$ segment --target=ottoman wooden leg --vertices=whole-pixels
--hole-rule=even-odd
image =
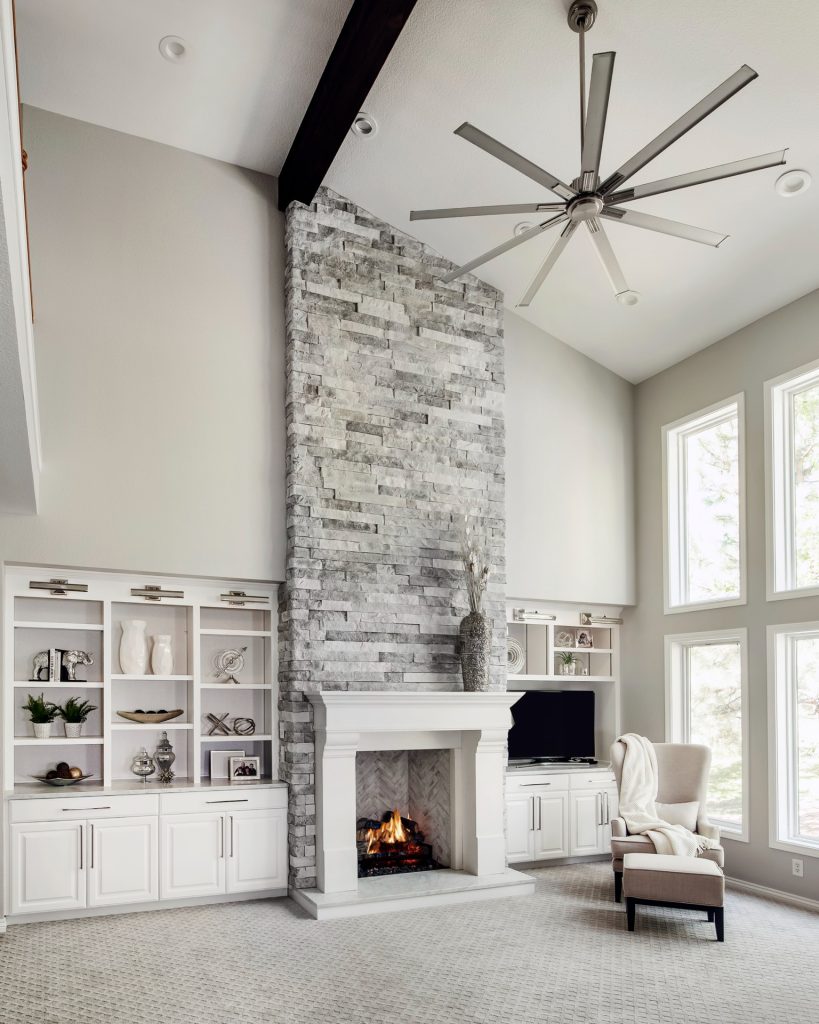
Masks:
[[[724,942],[724,908],[720,907],[721,908],[715,908],[714,912],[714,919],[716,931],[717,941]]]
[[[628,930],[632,932],[635,930],[635,913],[636,907],[635,900],[627,896],[626,899],[627,923]]]
[[[622,890],[623,872],[614,871],[614,901],[620,903],[622,898]]]

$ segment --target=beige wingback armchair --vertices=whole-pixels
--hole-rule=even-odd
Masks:
[[[707,816],[707,788],[711,757],[710,747],[694,744],[659,743],[654,745],[657,759],[658,783],[657,806],[659,816],[672,824],[680,824],[708,838],[719,840],[720,836],[718,827],[710,823]],[[656,853],[655,848],[648,837],[629,834],[624,819],[617,817],[611,820],[611,845],[615,900],[620,903],[622,890],[623,857],[627,853]],[[612,767],[619,791],[626,746],[618,740],[610,747]],[[720,847],[703,851],[702,856],[715,862],[721,869],[724,865],[724,849]]]

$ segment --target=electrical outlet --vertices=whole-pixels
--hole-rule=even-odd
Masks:
[[[792,858],[792,872],[793,876],[801,878],[803,877],[803,869],[804,863],[802,859],[798,858]]]

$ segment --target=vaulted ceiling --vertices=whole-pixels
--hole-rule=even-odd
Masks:
[[[550,193],[451,134],[466,119],[566,180],[576,175],[579,159],[577,37],[566,27],[567,0],[420,0],[365,104],[380,126],[373,138],[348,137],[331,168],[327,184],[460,263],[507,239],[521,216],[409,223],[409,209],[553,200]],[[279,169],[344,18],[351,0],[62,0],[18,0],[22,99],[37,106],[275,174]],[[633,208],[731,234],[719,250],[613,223],[607,229],[630,286],[642,296],[634,308],[618,305],[588,238],[579,231],[530,308],[521,312],[528,320],[631,380],[641,380],[819,286],[819,184],[801,196],[783,200],[774,190],[777,168],[640,201]],[[659,4],[654,0],[599,0],[599,21],[588,37],[588,51],[617,51],[602,166],[606,175],[745,62],[761,76],[639,173],[634,184],[790,146],[788,165],[819,172],[819,64],[812,53],[819,34],[819,3],[801,0],[778,6],[766,0],[688,0],[683,4]],[[553,239],[543,235],[479,269],[480,276],[504,290],[510,308],[518,301]],[[190,49],[185,61],[172,65],[158,57],[157,42],[166,33],[185,37]]]

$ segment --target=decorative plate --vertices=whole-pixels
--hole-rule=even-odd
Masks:
[[[43,775],[34,775],[33,778],[48,785],[58,787],[70,786],[88,779],[92,777],[94,773],[89,773],[76,778],[52,778],[50,779]]]
[[[510,674],[516,674],[522,671],[525,665],[525,653],[522,644],[516,639],[511,637],[507,637],[507,672]]]
[[[149,712],[137,712],[117,711],[118,715],[130,721],[142,724],[157,724],[169,721],[179,717],[184,713],[183,709],[176,709],[172,711],[147,713]]]

